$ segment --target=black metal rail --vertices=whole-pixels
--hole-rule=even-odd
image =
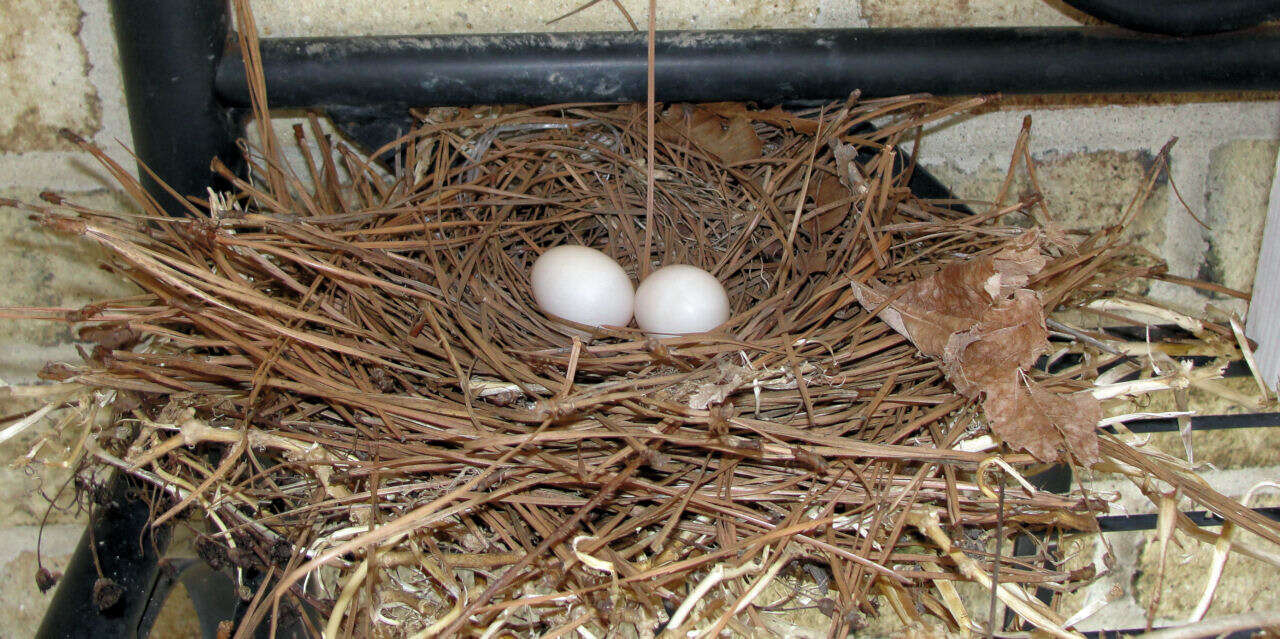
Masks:
[[[773,103],[844,98],[856,89],[871,97],[920,92],[939,94],[1280,90],[1280,30],[1270,29],[1188,38],[1156,36],[1110,27],[1068,28],[862,29],[664,32],[657,37],[656,92],[661,101],[746,100]],[[354,128],[386,129],[388,115],[412,106],[494,103],[540,104],[571,101],[631,101],[645,98],[645,36],[633,33],[489,35],[263,39],[260,46],[270,103],[279,108],[325,108],[338,111]],[[182,194],[202,195],[211,175],[208,163],[214,156],[234,164],[237,110],[249,104],[245,73],[238,50],[226,48],[226,4],[218,0],[112,0],[130,109],[134,143],[141,158]],[[169,199],[150,184],[160,202]]]
[[[1280,89],[1280,34],[1270,32],[1179,38],[1153,36],[1109,27],[1059,28],[861,29],[660,32],[656,41],[656,93],[664,101],[751,100],[766,103],[843,98],[856,89],[871,97],[923,92],[937,94],[1259,90]],[[265,39],[261,45],[267,89],[273,104],[292,107],[401,104],[418,105],[639,101],[645,98],[646,59],[644,33],[602,33]],[[248,104],[244,67],[236,52],[224,58],[217,69],[217,94],[232,105]]]
[[[111,4],[132,131],[133,147],[139,158],[180,194],[203,196],[208,186],[222,187],[209,168],[215,156],[234,169],[241,162],[236,140],[242,133],[237,110],[229,108],[214,93],[215,73],[227,47],[229,19],[224,2],[200,0],[111,0]],[[175,212],[181,210],[147,173],[140,171],[142,182],[152,196]]]
[[[45,616],[34,636],[44,639],[85,639],[137,637],[147,624],[145,615],[158,575],[157,561],[168,542],[170,531],[167,527],[152,530],[150,508],[136,492],[149,490],[148,486],[130,478],[118,476],[100,490],[101,498],[96,499],[89,526],[81,538],[53,596]]]
[[[1192,430],[1197,432],[1206,431],[1232,429],[1280,427],[1280,413],[1252,413],[1248,414],[1213,415],[1198,415],[1190,417]],[[1150,418],[1126,422],[1126,428],[1137,434],[1163,432],[1176,432],[1179,428],[1177,418]]]
[[[1100,532],[1129,532],[1145,530],[1154,530],[1158,523],[1158,514],[1131,514],[1098,517]],[[1182,512],[1196,525],[1203,527],[1213,527],[1220,526],[1225,522],[1222,518],[1212,512],[1204,511],[1186,511]],[[1280,507],[1262,507],[1252,509],[1257,513],[1280,523]]]

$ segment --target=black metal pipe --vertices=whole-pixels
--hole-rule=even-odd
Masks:
[[[135,479],[117,475],[103,489],[103,497],[94,508],[88,530],[82,536],[58,585],[40,626],[34,636],[41,639],[134,639],[139,636],[158,570],[158,554],[169,540],[168,526],[157,529],[150,528],[151,508],[134,492],[148,489]]]
[[[1280,17],[1280,0],[1063,0],[1067,4],[1084,13],[1112,24],[1142,32],[1182,36],[1221,33],[1252,27]]]
[[[1280,413],[1265,413],[1236,414],[1222,415],[1196,415],[1190,417],[1192,431],[1200,431],[1228,429],[1280,427]],[[1164,432],[1177,432],[1179,428],[1178,420],[1174,418],[1148,418],[1128,422],[1124,425],[1128,430],[1136,434]],[[1114,432],[1115,428],[1107,427],[1108,432]]]
[[[1157,529],[1159,519],[1157,514],[1135,514],[1131,515],[1113,515],[1097,517],[1100,532],[1126,532]],[[1182,514],[1187,516],[1197,527],[1211,527],[1220,526],[1225,522],[1222,518],[1210,511],[1184,511]],[[1274,521],[1280,522],[1280,507],[1260,507],[1252,509],[1256,513]]]
[[[765,103],[840,98],[859,88],[868,97],[927,91],[939,95],[987,93],[1140,92],[1280,89],[1280,30],[1184,39],[1152,36],[1110,27],[1077,28],[868,29],[659,32],[656,62],[656,92],[663,101],[751,100]],[[490,103],[540,104],[571,101],[635,101],[644,99],[646,58],[643,33],[584,33],[499,35],[265,39],[261,45],[269,100],[277,107],[357,106],[395,103],[427,106]],[[225,57],[217,70],[217,93],[231,105],[248,104],[244,71],[238,54]]]
[[[141,161],[179,194],[205,196],[208,186],[220,186],[210,171],[210,161],[216,156],[232,167],[238,166],[240,155],[234,141],[240,136],[235,115],[218,100],[214,90],[215,73],[227,47],[229,32],[229,14],[224,0],[111,0],[111,4],[135,151]],[[141,170],[142,182],[152,196],[177,215],[184,210]]]
[[[1104,630],[1086,631],[1082,633],[1086,639],[1118,639],[1125,637],[1144,635],[1152,631],[1145,628],[1140,627],[1120,630]],[[1257,636],[1258,632],[1265,630],[1260,628],[1236,631],[1223,635],[1213,635],[1219,639],[1251,639]],[[1153,628],[1153,630],[1161,630],[1175,626]]]

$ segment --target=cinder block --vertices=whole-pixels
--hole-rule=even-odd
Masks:
[[[79,39],[82,12],[74,0],[11,0],[6,5],[0,24],[0,96],[0,152],[21,152],[70,149],[70,145],[58,140],[57,131],[64,126],[90,138],[99,131],[102,117],[98,93],[89,79],[90,67],[87,54]]]
[[[1045,153],[1036,158],[1036,177],[1052,220],[1064,229],[1092,232],[1114,224],[1121,220],[1132,196],[1141,190],[1153,162],[1153,154],[1146,151],[1104,151],[1076,153]],[[1008,161],[1008,153],[984,162],[975,171],[962,171],[950,162],[926,167],[960,197],[988,202],[997,196],[1006,176]],[[1165,227],[1169,198],[1167,182],[1161,179],[1127,228],[1125,238],[1156,256],[1162,255],[1167,233],[1173,232]],[[1017,198],[1032,195],[1034,188],[1024,167],[1019,166],[1005,203],[1011,203]],[[1018,218],[1011,217],[1009,222],[1018,223]]]
[[[574,11],[584,4],[581,0],[544,0],[537,2],[490,3],[473,0],[450,0],[434,3],[427,8],[419,2],[400,0],[378,3],[376,8],[342,0],[253,0],[256,21],[265,36],[539,32],[548,31],[629,30],[628,22],[612,1],[604,1],[551,24],[551,20]],[[857,3],[843,0],[791,0],[779,2],[768,0],[677,0],[658,2],[657,23],[659,29],[794,28],[822,26],[861,26]],[[647,22],[647,0],[622,0],[622,4],[638,26],[643,30]]]
[[[968,26],[1074,26],[1088,19],[1058,3],[1048,3],[1038,0],[862,0],[862,15],[870,27],[945,27]]]
[[[4,286],[0,287],[0,306],[77,307],[94,301],[137,294],[138,289],[118,275],[106,272],[98,267],[106,257],[105,252],[87,240],[53,233],[28,219],[31,213],[11,208],[0,208],[0,271],[5,274]],[[66,324],[38,321],[2,321],[0,327],[0,359],[10,361],[33,349],[45,349],[72,342],[73,336]],[[118,193],[101,191],[67,195],[70,200],[92,207],[109,210],[121,210],[125,204]],[[28,202],[39,202],[37,192],[29,189],[0,189],[0,196]],[[11,383],[34,376],[35,369],[16,379],[5,379]]]
[[[1247,292],[1252,289],[1267,211],[1267,207],[1279,144],[1273,140],[1234,140],[1215,148],[1211,153],[1205,201],[1205,222],[1210,228],[1204,232],[1208,240],[1208,248],[1198,275],[1202,279]]]
[[[1204,591],[1213,557],[1213,548],[1176,532],[1175,539],[1170,541],[1164,563],[1164,573],[1156,617],[1173,620],[1184,620],[1196,607]],[[1268,563],[1233,553],[1228,558],[1212,604],[1205,618],[1256,611],[1280,609],[1280,585],[1274,578],[1275,568]],[[1134,599],[1145,610],[1156,590],[1160,568],[1160,544],[1155,533],[1146,534],[1146,541],[1133,582]],[[1232,538],[1260,550],[1270,550],[1274,546],[1259,537],[1245,531],[1237,531]]]
[[[176,639],[201,636],[201,630],[196,610],[186,587],[178,583],[170,592],[156,619],[149,636],[152,639]]]
[[[53,590],[42,594],[36,586],[35,577],[39,565],[51,571],[60,572],[64,569],[84,529],[83,523],[46,526],[41,534],[40,526],[6,526],[0,529],[0,536],[6,541],[0,553],[0,583],[3,583],[4,606],[0,608],[0,637],[30,637],[39,626],[53,594]],[[40,538],[40,561],[37,562],[36,548],[38,534]]]

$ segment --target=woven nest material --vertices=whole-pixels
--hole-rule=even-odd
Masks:
[[[1062,637],[1067,615],[1027,596],[1026,589],[1052,582],[1065,592],[1089,584],[1101,566],[1068,571],[984,551],[1017,532],[1093,531],[1106,503],[1086,492],[1058,496],[1019,482],[1037,463],[1054,461],[1158,480],[1274,542],[1278,528],[1197,482],[1185,462],[1132,448],[1123,437],[1100,434],[1101,398],[1204,382],[1216,372],[1163,367],[1167,355],[1131,359],[1104,336],[1045,321],[1047,312],[1136,306],[1116,289],[1154,267],[1136,263],[1116,227],[1092,234],[1066,232],[1049,223],[1037,198],[983,205],[921,199],[911,192],[911,147],[922,128],[974,105],[918,97],[841,103],[795,112],[727,104],[659,108],[650,214],[644,108],[567,104],[537,109],[432,110],[396,148],[390,173],[322,134],[297,131],[303,160],[290,165],[268,129],[244,180],[223,169],[236,191],[189,203],[190,218],[171,218],[121,169],[89,145],[134,197],[143,215],[123,215],[75,207],[39,208],[42,221],[108,248],[119,272],[146,292],[63,315],[99,345],[80,366],[52,367],[45,375],[95,390],[119,412],[124,426],[87,432],[84,457],[92,468],[118,467],[157,488],[156,522],[208,520],[201,554],[268,577],[241,632],[273,613],[273,602],[305,603],[329,634],[418,635],[579,630],[597,636],[785,632],[788,610],[813,609],[833,633],[857,629],[879,601],[906,623],[979,630],[952,580],[977,581],[1028,623]],[[733,317],[711,333],[658,340],[629,327],[591,329],[543,314],[530,296],[528,271],[540,252],[565,243],[594,246],[614,257],[634,279],[666,263],[695,264],[718,276],[731,296]],[[1229,328],[1202,322],[1201,339],[1235,346]],[[1143,370],[1145,387],[1117,380]]]

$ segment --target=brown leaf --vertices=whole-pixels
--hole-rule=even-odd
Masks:
[[[1038,293],[1024,287],[1047,263],[1040,252],[1038,235],[1029,231],[995,254],[948,265],[932,275],[885,293],[855,282],[852,287],[861,305],[870,311],[882,307],[879,317],[913,342],[922,353],[941,361],[943,371],[960,394],[973,399],[985,393],[983,404],[994,434],[1016,449],[1024,449],[1042,461],[1055,461],[1068,451],[1081,463],[1089,464],[1099,459],[1095,428],[1102,415],[1099,403],[1088,394],[1060,395],[1044,389],[1022,375],[1048,347],[1043,306]]]
[[[754,110],[739,102],[705,103],[699,106],[725,118],[741,118],[753,121],[760,121],[780,128],[793,130],[799,133],[811,135],[816,133],[818,129],[818,120],[798,116],[785,110],[779,105],[766,110]]]
[[[963,345],[949,345],[957,333],[970,333],[966,340],[981,339],[985,333],[1008,326],[1018,321],[1040,325],[1040,333],[1046,338],[1043,327],[1043,311],[1029,302],[1040,301],[1034,292],[1027,290],[1026,295],[1009,297],[1027,283],[1029,276],[1043,268],[1045,261],[1038,251],[1038,239],[1030,231],[993,256],[982,256],[948,265],[931,276],[898,288],[893,294],[894,301],[880,316],[897,331],[912,340],[925,355],[941,359],[955,359]],[[872,309],[884,303],[889,296],[862,285],[855,285],[854,290],[863,306]],[[1029,366],[1032,356],[1019,367]]]
[[[654,132],[658,137],[671,143],[686,144],[690,139],[698,147],[728,164],[759,158],[763,151],[763,142],[756,133],[749,118],[744,116],[722,117],[713,111],[701,106],[685,105],[674,105],[661,113]]]
[[[870,310],[879,307],[892,297],[892,303],[880,313],[880,317],[897,331],[910,339],[925,355],[941,359],[953,335],[967,331],[976,326],[995,301],[983,285],[995,275],[992,257],[980,257],[965,262],[948,265],[933,275],[898,288],[891,295],[874,290],[870,287],[854,283],[854,290],[862,305]]]
[[[824,173],[820,176],[816,176],[809,184],[808,195],[813,201],[816,209],[820,209],[831,205],[841,200],[848,200],[852,194],[837,178]],[[825,233],[837,227],[847,219],[853,207],[853,201],[848,201],[818,215],[816,219],[818,232]]]
[[[124,598],[125,590],[115,581],[106,577],[100,577],[93,583],[91,599],[100,612],[104,612],[114,607]]]
[[[1027,231],[1011,242],[993,257],[993,267],[1001,276],[999,296],[1004,296],[1016,289],[1026,286],[1030,276],[1039,273],[1047,263],[1047,259],[1040,253],[1040,237],[1037,232]]]
[[[947,376],[962,394],[973,397],[987,385],[1008,375],[1010,371],[1024,370],[1030,367],[1048,346],[1046,329],[1040,299],[1033,291],[1019,288],[1010,299],[1001,300],[992,305],[976,324],[967,330],[952,334],[945,345],[941,359]]]
[[[1024,449],[1041,461],[1049,462],[1063,459],[1068,451],[1080,464],[1091,465],[1100,459],[1095,427],[1102,416],[1100,403],[1087,393],[1059,394],[1046,390],[1034,381],[1018,377],[1011,377],[996,385],[987,387],[983,407],[990,421],[993,432],[1014,449]]]
[[[91,342],[110,350],[127,349],[136,344],[141,337],[140,333],[124,323],[113,322],[109,323],[81,327],[78,332],[81,340]]]
[[[41,567],[38,570],[35,578],[37,586],[41,593],[46,593],[56,585],[61,576],[59,573],[52,572],[46,568]]]

